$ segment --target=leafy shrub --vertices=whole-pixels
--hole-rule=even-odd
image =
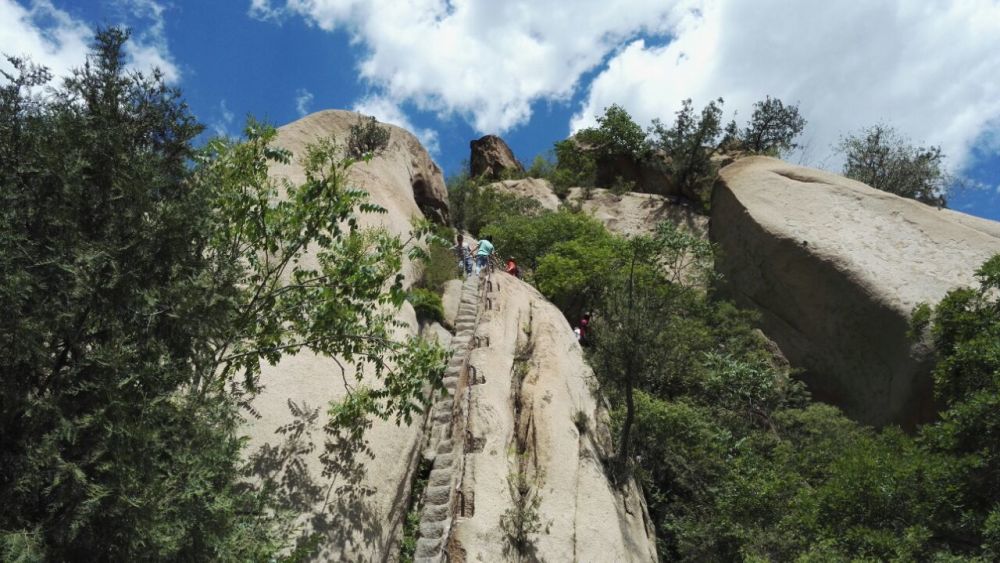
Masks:
[[[541,212],[541,205],[534,199],[502,192],[488,185],[483,185],[480,180],[469,178],[466,172],[449,178],[448,184],[451,215],[454,226],[459,229],[468,231],[478,238],[485,226],[512,216],[529,216]]]
[[[407,293],[406,300],[411,303],[416,313],[417,319],[422,323],[436,322],[440,323],[444,323],[444,316],[443,303],[440,295],[429,290],[421,288],[413,288]]]
[[[877,189],[940,207],[946,206],[946,191],[953,178],[944,170],[944,155],[938,146],[923,147],[911,145],[893,128],[883,125],[874,125],[856,134],[852,134],[841,140],[838,150],[847,157],[842,174]]]
[[[672,126],[668,128],[657,119],[652,122],[651,133],[654,137],[653,146],[664,154],[671,181],[681,193],[692,195],[703,203],[707,202],[711,187],[717,174],[717,167],[712,160],[721,130],[721,121],[723,100],[720,98],[709,103],[701,112],[700,116],[696,116],[690,99],[684,100]]]
[[[594,154],[583,149],[576,139],[568,139],[555,143],[554,149],[557,160],[551,181],[558,190],[556,194],[562,199],[566,197],[559,193],[568,194],[568,188],[578,186],[582,187],[595,185],[597,168]]]
[[[375,117],[359,117],[358,123],[350,127],[348,139],[348,155],[359,160],[370,155],[376,155],[388,147],[390,136],[389,128],[379,124]]]
[[[739,137],[739,149],[753,153],[777,155],[797,147],[793,140],[804,130],[806,122],[799,112],[797,105],[786,105],[780,99],[767,96],[765,100],[756,102],[749,122],[741,131]],[[734,125],[726,130],[731,131],[735,129]]]

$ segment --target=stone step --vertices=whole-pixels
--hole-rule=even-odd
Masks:
[[[445,377],[442,381],[445,388],[449,390],[454,390],[457,386],[459,377],[455,376],[453,377]]]
[[[454,454],[442,454],[444,453],[436,455],[435,465],[435,469],[443,469],[450,468],[455,461]]]
[[[426,505],[447,505],[450,499],[451,487],[450,485],[434,486],[428,486],[425,491]],[[443,456],[439,456],[440,459]]]
[[[449,410],[447,411],[441,411],[435,412],[434,417],[434,421],[440,423],[448,423],[451,419],[451,411]]]
[[[421,520],[423,521],[438,522],[447,519],[449,512],[449,504],[444,504],[442,505],[428,505],[424,507],[421,513]]]
[[[440,454],[446,454],[451,452],[453,447],[453,443],[451,439],[446,439],[448,440],[443,440],[439,443],[436,451]]]
[[[440,559],[440,539],[422,538],[418,540],[415,552],[415,563],[437,563]]]
[[[451,483],[452,472],[448,469],[432,470],[428,478],[428,486],[445,486]]]
[[[419,529],[420,529],[420,537],[424,538],[437,539],[441,538],[443,536],[445,527],[445,522],[441,521],[436,522],[421,522]]]

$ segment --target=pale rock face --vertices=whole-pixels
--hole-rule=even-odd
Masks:
[[[659,222],[668,221],[699,236],[707,236],[708,218],[695,212],[690,206],[676,203],[669,198],[649,193],[627,192],[619,196],[606,189],[594,188],[590,190],[590,198],[585,198],[586,190],[582,188],[571,188],[567,199],[568,203],[581,206],[583,211],[600,221],[613,233],[627,236],[652,234]],[[537,200],[544,209],[556,211],[561,202],[552,189],[551,183],[544,179],[526,178],[527,179],[496,182],[488,186],[499,191]]]
[[[803,377],[817,398],[840,405],[850,417],[876,425],[896,423],[909,427],[932,417],[935,411],[930,373],[934,359],[925,345],[912,342],[906,335],[912,310],[919,303],[935,304],[952,288],[975,285],[974,272],[987,258],[1000,251],[1000,224],[891,195],[831,173],[790,165],[774,158],[755,157],[739,160],[722,170],[713,194],[710,235],[723,252],[715,264],[736,301],[761,311],[763,331],[776,342],[793,366],[807,370]]]
[[[261,383],[266,387],[253,405],[261,417],[248,419],[250,450],[262,475],[292,449],[312,444],[302,455],[302,471],[285,472],[286,485],[295,491],[294,508],[306,514],[301,520],[306,529],[322,533],[318,561],[383,561],[398,553],[413,472],[419,459],[424,419],[399,427],[392,421],[375,420],[366,435],[371,448],[371,457],[357,452],[353,460],[342,460],[339,466],[324,467],[320,459],[325,437],[322,428],[330,402],[342,400],[346,395],[341,370],[334,360],[304,352],[263,369]],[[370,201],[386,208],[387,214],[361,214],[358,222],[365,227],[383,228],[407,240],[414,220],[423,217],[420,207],[447,216],[446,192],[441,172],[411,133],[389,125],[391,133],[388,150],[368,162],[357,162],[349,171],[349,186],[369,191]],[[280,128],[275,144],[294,152],[293,162],[271,166],[270,176],[300,183],[306,179],[299,160],[308,145],[333,134],[340,143],[346,142],[350,126],[358,122],[358,113],[334,110],[319,112]],[[395,331],[398,340],[418,335],[418,324],[412,307],[406,302],[396,318],[404,324]],[[305,426],[309,430],[294,440],[295,432],[278,433],[279,428],[306,417],[295,417],[293,411],[304,409],[308,412],[318,409],[318,416]],[[447,345],[450,335],[438,325],[425,326],[425,334]],[[409,284],[418,269],[408,262],[403,268]],[[348,364],[343,377],[354,386],[354,372]]]
[[[494,274],[490,297],[492,308],[483,311],[475,334],[489,344],[470,351],[469,365],[474,367],[481,381],[472,387],[466,444],[476,443],[473,453],[467,453],[464,469],[466,498],[474,498],[474,510],[456,522],[452,552],[463,552],[465,561],[518,561],[500,525],[501,517],[514,506],[507,480],[518,463],[523,463],[540,499],[538,520],[542,531],[531,537],[530,554],[521,560],[556,561],[656,561],[655,539],[641,494],[633,483],[620,489],[609,484],[601,460],[613,454],[605,409],[595,397],[596,383],[571,328],[559,310],[530,286],[505,274]]]
[[[487,135],[479,139],[470,142],[470,176],[474,178],[482,176],[492,179],[501,179],[503,172],[523,173],[524,169],[522,165],[516,158],[507,144],[499,137],[495,135]]]
[[[368,224],[384,225],[397,234],[407,237],[412,218],[419,215],[445,222],[448,216],[447,191],[441,171],[413,134],[394,125],[380,124],[390,130],[389,147],[367,163],[361,162],[354,165],[349,174],[351,185],[369,191],[372,199],[390,211],[387,216],[367,216]],[[338,142],[346,145],[350,129],[362,116],[355,112],[340,110],[325,110],[307,116],[280,128],[276,144],[302,156],[307,145],[333,135]],[[295,182],[303,182],[304,176],[300,162],[296,159],[287,165],[275,165],[270,169],[274,177],[286,177]]]

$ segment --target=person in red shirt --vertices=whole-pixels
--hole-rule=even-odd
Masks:
[[[585,312],[579,323],[579,339],[582,345],[586,345],[589,344],[589,327],[591,316],[590,312]]]
[[[506,273],[516,277],[520,278],[520,271],[513,257],[508,257],[506,264]]]

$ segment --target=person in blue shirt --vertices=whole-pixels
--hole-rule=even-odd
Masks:
[[[477,274],[487,267],[490,256],[494,253],[494,248],[491,236],[487,236],[478,242],[476,250],[476,272]]]

